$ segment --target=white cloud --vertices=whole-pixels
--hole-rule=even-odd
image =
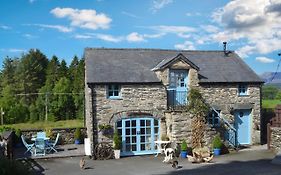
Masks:
[[[123,40],[122,37],[116,37],[111,35],[103,34],[95,34],[96,38],[106,41],[111,42],[115,42],[115,43],[119,42]]]
[[[154,13],[168,5],[168,4],[173,3],[173,0],[153,0],[152,3],[153,3],[152,10]]]
[[[120,12],[124,15],[134,18],[139,19],[141,18],[136,15],[132,13],[125,11]]]
[[[126,38],[128,42],[141,42],[145,41],[144,36],[136,32],[133,32],[129,34],[129,36],[128,34]]]
[[[222,31],[212,33],[211,36],[212,40],[217,42],[228,41],[246,41],[248,45],[238,49],[238,52],[246,57],[251,54],[255,53],[266,54],[271,52],[276,51],[281,49],[281,37],[280,33],[281,29],[281,10],[281,0],[233,0],[228,3],[223,7],[217,10],[213,14],[213,20],[219,24],[223,29]]]
[[[195,28],[187,26],[173,26],[162,25],[158,26],[153,26],[149,28],[151,28],[158,31],[162,33],[174,33],[179,34],[179,33],[181,34],[191,32],[195,32],[196,30]]]
[[[71,28],[60,25],[56,25],[42,24],[26,24],[28,25],[39,26],[37,27],[46,28],[55,29],[61,32],[68,33],[68,32],[72,32],[74,30]]]
[[[9,52],[14,52],[12,53],[17,52],[26,52],[26,49],[25,49],[11,48],[6,50]]]
[[[263,63],[271,63],[275,62],[275,60],[270,58],[264,57],[256,57],[256,61]]]
[[[197,12],[191,13],[187,12],[189,13],[186,13],[186,16],[190,17],[195,16],[201,16],[201,13]]]
[[[146,38],[160,38],[166,34],[164,33],[158,33],[156,34],[143,34],[143,37]]]
[[[176,49],[183,50],[195,50],[195,48],[194,44],[190,41],[186,41],[182,44],[177,44],[174,46]]]
[[[89,35],[76,34],[75,36],[74,34],[74,38],[79,39],[90,39],[94,37]]]
[[[4,25],[0,25],[0,28],[6,30],[12,29],[11,28],[11,27]]]
[[[72,26],[89,29],[93,30],[102,29],[108,29],[110,26],[110,22],[113,20],[106,15],[107,14],[101,13],[98,14],[95,10],[91,9],[82,9],[82,10],[70,8],[60,8],[58,7],[53,9],[52,8],[51,13],[54,15],[59,18],[66,18],[70,20],[71,22],[70,26],[71,25]]]
[[[217,33],[219,30],[219,28],[213,25],[202,25],[201,28],[207,32],[210,33]]]
[[[34,39],[39,37],[31,34],[23,34],[22,36],[28,39]]]
[[[256,49],[256,48],[252,46],[247,45],[245,46],[244,46],[240,48],[236,51],[239,56],[243,58],[247,58],[249,55],[254,53]]]

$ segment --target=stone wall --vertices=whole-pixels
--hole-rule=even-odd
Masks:
[[[271,127],[270,130],[271,128],[270,143],[270,148],[277,152],[281,150],[281,127]]]
[[[171,112],[166,112],[165,115],[165,120],[166,126],[167,128],[166,133],[160,133],[164,135],[166,134],[169,139],[173,141],[179,142],[179,143],[185,140],[189,146],[191,146],[192,130],[191,132],[192,126],[192,116],[189,112],[185,111],[175,111]],[[206,125],[206,130],[204,136],[205,136],[204,140],[206,146],[210,146],[214,136],[218,133],[217,130]]]
[[[232,124],[234,123],[234,117],[231,110],[240,109],[252,109],[251,116],[251,121],[252,131],[251,133],[252,139],[251,143],[253,144],[260,143],[260,111],[261,107],[260,100],[260,85],[248,85],[248,96],[238,96],[238,84],[220,84],[204,85],[204,84],[199,86],[201,93],[206,101],[217,109],[221,110],[221,114]]]
[[[164,86],[159,84],[144,85],[142,84],[134,84],[130,85],[121,85],[121,91],[120,89],[121,99],[107,99],[107,85],[95,85],[92,89],[93,96],[94,102],[93,111],[94,123],[96,123],[95,130],[97,131],[97,125],[104,124],[109,124],[111,119],[114,114],[123,111],[136,110],[145,111],[149,110],[153,111],[157,111],[158,114],[164,116],[163,112],[167,107],[167,103],[166,90]],[[98,141],[102,141],[100,140],[106,141],[108,138],[99,133],[101,132],[95,132],[98,133],[98,138],[94,138]]]
[[[74,144],[74,135],[76,128],[53,128],[55,129],[51,129],[52,133],[52,137],[49,139],[54,140],[55,140],[57,133],[60,133],[59,141],[58,144]],[[38,131],[39,132],[43,130],[38,129],[34,129],[32,130],[22,130],[22,134],[28,139],[31,139],[33,135],[36,135]],[[81,134],[83,137],[83,138],[87,137],[86,130],[86,128],[81,128]]]

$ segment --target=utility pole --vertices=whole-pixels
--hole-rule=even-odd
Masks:
[[[1,125],[5,124],[4,123],[3,118],[4,114],[2,106],[1,109]]]
[[[49,120],[48,119],[48,92],[46,92],[45,95],[45,121]]]

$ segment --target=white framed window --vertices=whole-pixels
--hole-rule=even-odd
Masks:
[[[248,89],[247,85],[241,84],[239,85],[238,86],[238,95],[240,96],[244,96],[248,95]]]
[[[108,85],[107,88],[107,95],[109,99],[119,99],[121,98],[120,89],[120,85],[112,84],[113,85]]]

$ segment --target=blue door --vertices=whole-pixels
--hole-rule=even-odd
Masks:
[[[136,155],[149,154],[153,154],[157,152],[154,142],[155,141],[159,139],[160,132],[159,125],[159,120],[158,120],[151,118],[132,118],[128,119],[121,119],[123,120],[117,122],[117,128],[120,135],[122,135],[122,146],[121,155],[123,156]]]
[[[251,142],[251,131],[250,120],[251,120],[250,116],[251,110],[247,109],[243,109],[245,110],[237,110],[235,113],[235,121],[234,126],[237,131],[237,138],[238,144],[250,144]]]
[[[187,70],[170,70],[170,75],[169,92],[169,99],[170,99],[169,103],[173,105],[183,105],[187,103],[187,95],[188,87],[187,89],[188,79],[188,74]]]

